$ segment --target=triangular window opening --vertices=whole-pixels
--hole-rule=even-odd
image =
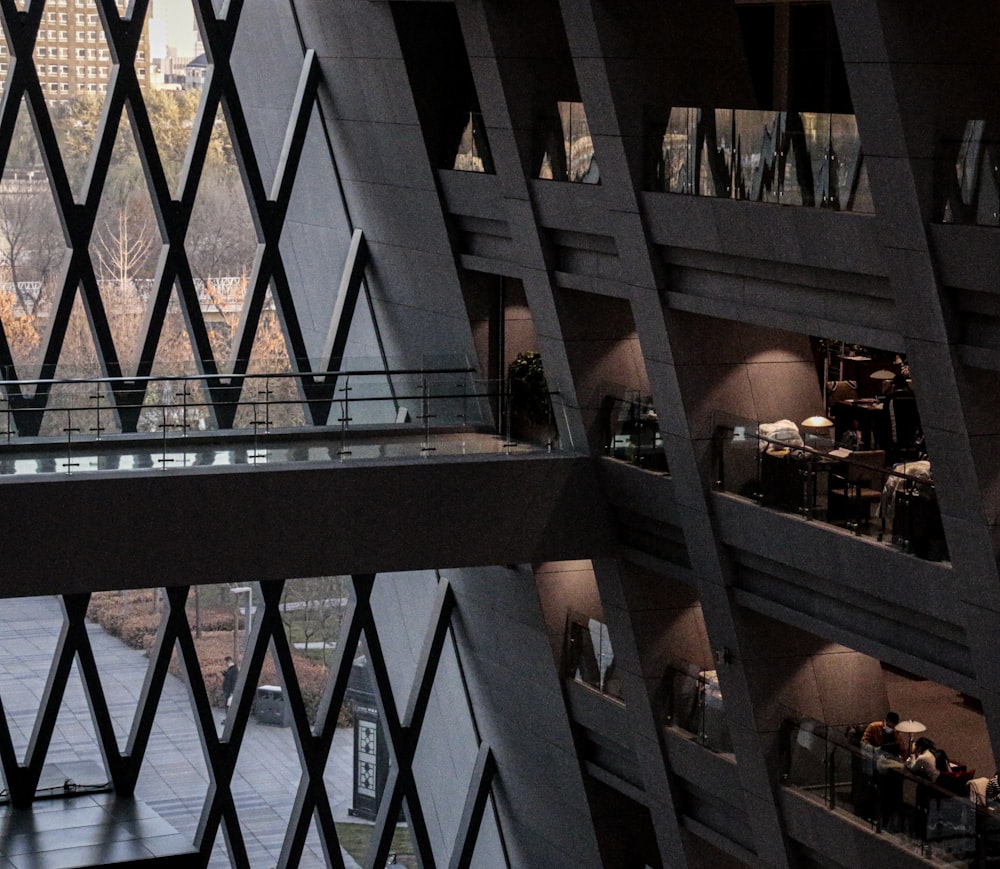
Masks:
[[[550,119],[546,141],[546,146],[538,178],[589,184],[600,184],[600,170],[596,159],[592,137],[583,103],[576,101],[557,101],[557,108],[559,125],[558,132]]]
[[[484,173],[492,173],[492,160],[486,135],[482,114],[478,112],[469,112],[468,121],[463,131],[453,166],[454,170]]]

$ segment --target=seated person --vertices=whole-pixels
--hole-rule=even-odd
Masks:
[[[896,729],[900,719],[898,713],[889,710],[883,720],[873,721],[866,727],[861,739],[862,745],[867,745],[901,757],[907,750],[907,738]]]
[[[1000,769],[994,775],[986,781],[984,792],[984,800],[987,805],[996,808],[1000,807]]]
[[[864,449],[865,443],[864,433],[860,427],[860,423],[856,418],[851,421],[851,427],[845,431],[841,437],[838,445],[843,448],[849,449],[853,451]]]
[[[945,768],[947,764],[947,758],[943,751],[939,753],[932,740],[926,737],[920,737],[916,743],[914,752],[906,761],[906,768],[915,774],[927,779],[932,783],[936,781],[941,772],[939,757],[943,756]]]

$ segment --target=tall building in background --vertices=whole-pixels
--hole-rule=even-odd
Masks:
[[[103,26],[95,3],[82,0],[51,0],[41,17],[33,56],[39,79],[47,99],[51,101],[67,99],[82,93],[106,93],[112,60]],[[147,24],[136,53],[136,75],[144,86],[149,80],[149,37]],[[12,59],[7,42],[0,44],[0,79],[5,78]],[[129,6],[127,0],[118,0],[118,9],[123,15]]]
[[[191,6],[186,3],[172,3],[167,0],[158,0],[152,7],[152,19],[158,38],[153,47],[153,74],[155,78],[155,87],[176,90],[189,88],[189,74],[185,69],[193,60],[203,55],[204,51],[200,33]]]

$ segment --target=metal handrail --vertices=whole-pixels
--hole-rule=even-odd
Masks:
[[[290,379],[371,376],[389,377],[415,375],[460,374],[476,374],[476,369],[469,367],[447,368],[363,369],[344,369],[314,372],[274,372],[216,373],[132,376],[63,378],[32,378],[0,379],[0,388],[5,389],[9,386],[69,385],[102,384],[127,384],[161,382],[257,379],[265,378]]]
[[[938,846],[947,852],[951,841],[957,843],[960,858],[964,865],[979,865],[989,847],[991,855],[1000,851],[1000,816],[995,809],[910,771],[899,757],[891,770],[878,771],[878,749],[865,747],[850,739],[843,730],[786,709],[785,771],[781,776],[781,783],[806,793],[822,790],[822,799],[827,808],[858,815],[859,808],[845,788],[853,782],[838,781],[836,771],[839,755],[850,768],[852,777],[861,776],[872,792],[877,795],[886,774],[898,776],[898,780],[918,789],[924,796],[908,806],[919,818],[919,825],[913,827],[897,822],[898,829],[889,835],[899,835],[919,845],[926,857]],[[806,745],[813,740],[819,740],[807,753],[823,764],[823,782],[795,773],[793,754],[797,747]],[[942,806],[949,807],[962,817],[959,827],[930,827],[931,807],[937,812]],[[882,825],[882,815],[886,808],[877,802],[866,807],[873,815],[860,814],[870,822],[874,833],[883,834],[890,832]],[[808,740],[802,742],[799,738],[800,730],[808,734]],[[904,807],[900,804],[893,809],[900,812]]]
[[[178,460],[171,453],[191,450],[207,440],[235,444],[244,439],[253,446],[246,458],[270,460],[269,449],[281,449],[284,439],[314,435],[331,443],[339,440],[339,459],[352,455],[348,442],[360,438],[421,436],[421,454],[479,451],[465,435],[493,435],[502,442],[497,448],[508,454],[534,449],[532,434],[523,445],[512,428],[508,402],[496,417],[489,400],[509,389],[507,380],[482,380],[471,366],[435,368],[360,369],[312,374],[297,372],[255,372],[236,376],[218,392],[206,387],[193,389],[190,382],[220,379],[213,375],[159,375],[133,379],[118,377],[52,378],[17,382],[77,387],[45,407],[32,407],[29,398],[19,405],[14,396],[0,394],[0,443],[4,462],[47,456],[57,464],[38,471],[74,473],[87,451],[152,450],[163,467]],[[317,395],[304,388],[285,395],[273,387],[278,380],[332,376],[338,378]],[[402,376],[414,378],[405,391],[386,394],[384,381]],[[26,429],[17,424],[19,413],[38,414],[47,422]],[[551,414],[544,448],[551,450],[558,437]],[[373,376],[371,395],[357,381]],[[138,381],[166,385],[156,389],[138,385]],[[448,437],[461,433],[460,442],[450,443]],[[251,380],[264,381],[259,388],[247,385]],[[106,394],[123,382],[117,395]],[[379,409],[388,401],[391,414]],[[414,413],[399,414],[404,406]],[[559,390],[546,390],[552,398]],[[0,380],[0,389],[11,382]],[[291,408],[286,417],[281,408]]]

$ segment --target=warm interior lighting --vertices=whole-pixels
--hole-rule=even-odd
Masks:
[[[899,732],[907,735],[909,742],[908,750],[912,755],[913,749],[913,745],[914,735],[926,732],[927,728],[923,723],[910,719],[898,723],[895,729]]]
[[[815,415],[804,420],[800,423],[800,427],[816,431],[830,428],[835,424],[825,416]]]

